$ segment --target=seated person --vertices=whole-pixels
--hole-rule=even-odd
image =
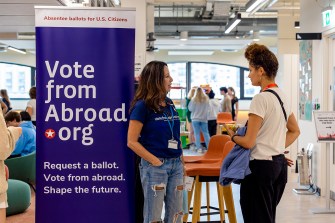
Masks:
[[[22,134],[16,143],[15,148],[10,157],[9,158],[24,156],[36,150],[36,131],[35,127],[32,123],[31,121],[22,121],[19,113],[14,111],[10,111],[5,115],[5,119],[7,126],[11,126],[20,127],[22,128]],[[25,118],[25,120],[29,119],[30,118]]]
[[[29,113],[26,111],[21,111],[20,114],[21,120],[24,121],[31,121],[31,117]]]

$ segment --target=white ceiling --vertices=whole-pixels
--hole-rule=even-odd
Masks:
[[[218,8],[214,8],[213,12],[212,25],[204,25],[205,20],[197,18],[188,6],[196,6],[204,8],[208,8],[208,4],[218,4],[218,2],[223,2],[228,3],[236,9],[242,10],[242,21],[247,21],[247,15],[243,12],[247,0],[214,0],[149,0],[155,7],[155,35],[156,40],[153,45],[161,50],[231,50],[244,48],[246,44],[250,43],[252,40],[250,31],[253,26],[260,29],[261,25],[257,26],[257,22],[250,25],[242,25],[238,26],[239,39],[233,35],[227,36],[218,36],[210,33],[224,31],[224,26],[228,19],[218,15]],[[25,49],[31,53],[35,53],[35,27],[34,6],[60,6],[64,5],[70,0],[0,0],[0,46],[12,46],[16,48]],[[278,0],[276,4],[269,10],[254,14],[251,18],[255,20],[261,17],[266,18],[277,18],[277,10],[284,10],[299,11],[300,0]],[[272,47],[276,44],[276,30],[266,30],[266,26],[260,30],[261,41]],[[179,40],[178,35],[173,35],[177,30],[181,31],[185,30],[189,31],[190,40],[184,41]],[[178,6],[181,14],[175,15],[176,10],[172,6]],[[182,19],[188,17],[188,24],[181,24]],[[208,35],[196,36],[201,31],[208,32]],[[173,22],[177,16],[179,20],[179,24],[177,27]],[[165,11],[158,12],[158,7],[165,7]],[[168,23],[162,24],[158,21],[158,17],[163,20]],[[197,20],[200,24],[193,24],[193,20]],[[221,25],[217,25],[218,21]]]
[[[63,6],[62,2],[57,0],[0,0],[0,45],[7,45],[33,52],[35,51],[35,19],[34,6]]]
[[[260,43],[264,44],[272,48],[276,48],[277,44],[277,20],[279,13],[283,15],[284,13],[289,15],[293,14],[298,15],[300,8],[300,0],[277,0],[272,6],[266,5],[273,0],[264,0],[265,5],[259,9],[256,13],[252,14],[245,12],[246,4],[249,0],[195,0],[191,1],[187,0],[172,1],[166,0],[159,0],[154,2],[155,10],[155,36],[156,40],[152,49],[156,48],[159,50],[178,50],[182,51],[193,50],[216,50],[231,51],[244,49],[247,44],[253,42],[253,32],[259,33],[260,39]],[[229,19],[233,17],[236,12],[241,13],[242,20],[237,27],[232,30],[228,35],[224,33],[226,25]],[[188,31],[189,37],[187,41],[180,41],[179,36],[182,31]]]

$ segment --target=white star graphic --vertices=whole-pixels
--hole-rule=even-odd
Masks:
[[[55,132],[49,129],[50,130],[46,131],[47,137],[50,138],[54,136],[52,135],[56,133]]]

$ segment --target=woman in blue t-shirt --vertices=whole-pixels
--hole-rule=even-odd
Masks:
[[[128,133],[128,147],[141,157],[141,161],[139,166],[144,196],[144,206],[143,211],[144,223],[155,222],[161,222],[163,203],[165,203],[165,214],[164,223],[180,222],[183,215],[182,207],[183,197],[183,179],[184,173],[181,144],[180,139],[180,122],[178,114],[172,101],[166,95],[171,89],[171,84],[173,80],[170,74],[166,63],[158,61],[152,61],[144,67],[140,76],[139,84],[130,108],[130,119]]]

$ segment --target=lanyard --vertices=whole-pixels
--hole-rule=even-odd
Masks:
[[[164,115],[167,119],[167,121],[169,125],[171,132],[172,136],[172,140],[174,139],[173,132],[174,123],[174,119],[172,107],[173,106],[169,105],[171,114],[171,122],[165,112],[163,112]]]
[[[268,85],[261,91],[264,91],[270,88],[277,87],[278,87],[278,85],[274,83],[272,83]]]

